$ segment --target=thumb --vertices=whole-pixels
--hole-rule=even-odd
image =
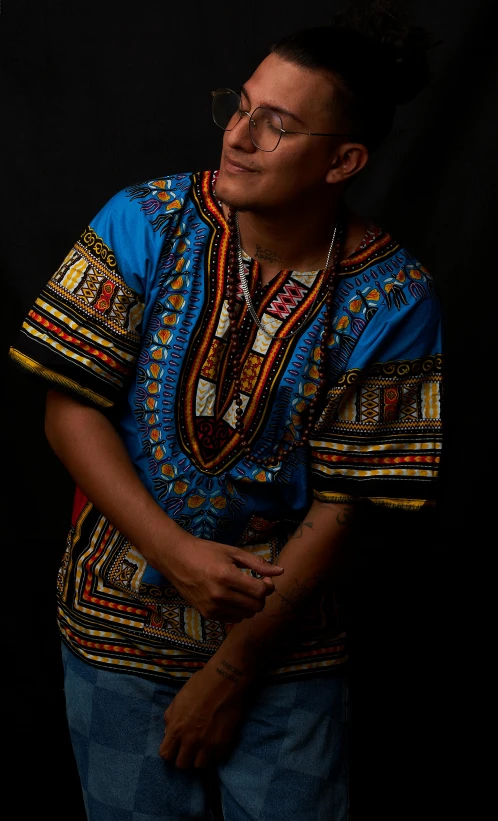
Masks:
[[[250,569],[255,571],[262,577],[267,577],[281,575],[284,571],[283,567],[269,563],[263,557],[248,552],[237,547],[232,555],[233,560],[238,566]]]

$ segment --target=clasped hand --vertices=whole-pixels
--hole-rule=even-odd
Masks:
[[[165,734],[159,750],[161,756],[179,768],[202,768],[223,758],[229,752],[246,711],[247,689],[252,677],[250,670],[243,673],[215,654],[206,665],[185,683],[164,714],[166,725]],[[276,589],[271,578],[283,574],[283,568],[266,562],[263,558],[238,548],[189,536],[183,540],[180,548],[169,554],[167,575],[182,596],[206,618],[235,624],[264,610],[266,598]],[[243,572],[244,568],[255,571],[259,579]]]
[[[274,591],[273,577],[283,574],[283,568],[269,563],[260,556],[252,554],[242,549],[208,540],[202,540],[190,535],[173,557],[169,556],[166,574],[182,596],[206,618],[222,622],[236,623],[253,616],[264,608],[266,597]],[[255,578],[247,573],[241,572],[243,567],[255,571],[260,578]]]

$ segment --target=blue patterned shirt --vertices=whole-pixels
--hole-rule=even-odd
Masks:
[[[17,362],[56,387],[104,410],[114,408],[121,435],[142,481],[159,504],[183,528],[201,539],[212,539],[253,551],[272,563],[315,499],[416,510],[434,502],[441,445],[441,315],[432,277],[420,263],[386,233],[370,224],[363,241],[351,256],[339,261],[325,363],[320,362],[327,272],[283,270],[263,287],[258,261],[243,255],[249,287],[260,318],[277,335],[270,339],[252,320],[240,292],[237,298],[242,363],[241,392],[244,426],[252,453],[266,458],[279,446],[302,436],[310,401],[320,388],[319,369],[325,364],[326,383],[309,441],[274,466],[259,466],[245,457],[235,415],[231,336],[226,297],[228,227],[213,190],[217,171],[168,176],[130,187],[116,194],[92,220],[35,302],[10,353]],[[152,675],[185,678],[202,666],[223,640],[231,626],[203,618],[78,489],[71,528],[58,579],[59,627],[64,641],[88,662]],[[327,669],[346,660],[345,636],[333,590],[328,590],[295,634],[291,650],[276,656],[270,675],[283,678]]]

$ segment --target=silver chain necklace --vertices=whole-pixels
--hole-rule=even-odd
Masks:
[[[280,337],[276,337],[278,330],[272,333],[259,318],[256,311],[250,294],[249,287],[244,267],[237,211],[234,216],[236,229],[237,251],[240,283],[244,298],[248,309],[257,326],[270,338],[285,339],[293,336],[300,330],[310,314],[316,302],[320,288],[318,289],[312,304],[300,323],[297,328],[285,335]],[[333,233],[325,265],[325,269],[329,268],[335,242],[338,224],[336,223]]]

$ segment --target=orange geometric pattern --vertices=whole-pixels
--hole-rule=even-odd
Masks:
[[[213,381],[217,378],[222,357],[225,350],[226,344],[224,341],[214,337],[208,355],[201,370],[202,376]]]
[[[257,380],[264,358],[255,353],[251,353],[247,358],[242,371],[241,378],[241,385],[243,393],[251,393]]]

